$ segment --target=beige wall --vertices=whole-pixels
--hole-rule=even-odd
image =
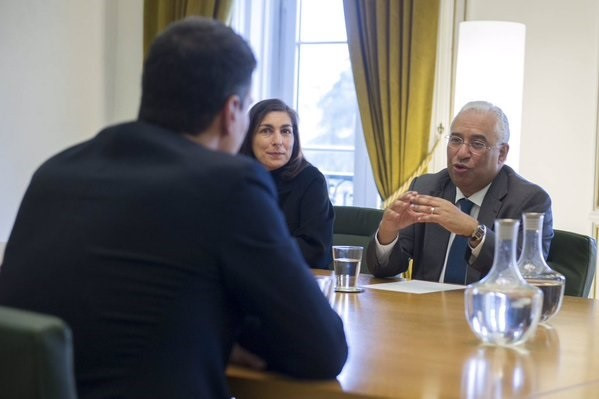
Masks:
[[[0,244],[8,238],[18,206],[32,173],[49,156],[70,145],[91,137],[103,126],[114,121],[134,117],[138,102],[141,65],[142,15],[142,0],[88,0],[84,1],[54,0],[9,0],[0,2],[0,48],[2,52],[0,59],[0,106]]]
[[[556,228],[592,234],[592,225],[589,216],[593,209],[593,199],[597,126],[599,65],[599,0],[466,0],[466,20],[508,20],[526,24],[527,30],[520,166],[520,173],[525,177],[543,186],[553,198],[554,224]]]

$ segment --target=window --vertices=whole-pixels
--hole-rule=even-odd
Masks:
[[[299,130],[304,154],[328,179],[330,200],[336,205],[349,205],[379,207],[380,201],[374,183],[363,137],[348,50],[342,0],[239,0],[236,4],[233,27],[248,39],[258,57],[258,68],[253,90],[254,99],[274,97],[281,98],[297,110],[300,118]]]

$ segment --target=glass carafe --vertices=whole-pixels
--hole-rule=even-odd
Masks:
[[[527,283],[521,275],[518,269],[516,259],[516,246],[519,221],[512,219],[496,219],[495,224],[495,248],[493,264],[487,276],[478,282],[469,285],[465,291],[465,309],[466,317],[470,327],[477,337],[485,343],[501,345],[515,345],[523,342],[533,335],[535,331],[540,318],[543,296],[541,290]]]
[[[529,283],[541,289],[544,295],[541,316],[541,321],[545,321],[557,314],[561,307],[565,286],[565,277],[561,274],[551,269],[547,264],[543,256],[542,247],[542,233],[544,213],[524,213],[523,218],[524,222],[522,251],[518,263],[519,270],[525,280]]]

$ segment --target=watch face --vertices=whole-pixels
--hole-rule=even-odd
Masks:
[[[486,231],[486,230],[485,226],[481,226],[479,230],[480,235],[481,239],[485,235]]]

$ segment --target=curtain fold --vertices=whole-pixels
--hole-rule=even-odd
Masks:
[[[406,188],[413,177],[424,172],[430,159],[429,140],[432,113],[440,0],[344,0],[344,7],[350,56],[365,139],[378,191],[383,199],[390,199]]]
[[[203,16],[212,18],[228,24],[231,14],[232,6],[234,0],[144,0],[144,59],[147,54],[150,45],[155,37],[170,23],[188,16]]]

